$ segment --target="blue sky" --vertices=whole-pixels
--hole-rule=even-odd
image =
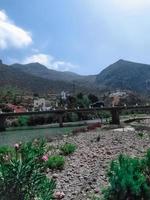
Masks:
[[[11,63],[18,62],[22,63],[35,62],[40,62],[46,65],[50,68],[58,70],[68,70],[83,74],[93,74],[98,73],[104,68],[116,61],[121,59],[150,64],[150,57],[149,53],[150,47],[150,0],[42,0],[12,0],[0,0],[0,56],[5,63]]]

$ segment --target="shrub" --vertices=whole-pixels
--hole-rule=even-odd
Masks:
[[[0,162],[3,162],[9,160],[10,158],[13,154],[13,148],[12,148],[8,146],[1,146],[0,149]]]
[[[146,176],[149,181],[149,185],[150,183],[150,149],[149,149],[146,154],[146,155],[142,161],[143,166],[144,170]]]
[[[45,153],[46,149],[46,144],[44,140],[40,140],[36,139],[31,142],[26,143],[22,145],[21,146],[19,150],[22,156],[22,158],[23,160],[28,162],[28,160],[38,160],[38,159],[40,160]]]
[[[1,146],[0,149],[0,155],[11,153],[13,150],[11,147],[7,146]]]
[[[101,200],[100,197],[94,196],[90,199],[93,200]]]
[[[15,145],[15,156],[11,157],[9,161],[10,162],[0,162],[0,199],[3,200],[7,200],[11,198],[13,200],[26,200],[37,199],[35,198],[42,200],[52,200],[53,198],[53,192],[55,188],[55,182],[52,180],[48,179],[44,172],[43,171],[43,165],[44,165],[41,158],[42,153],[45,151],[45,145],[43,141],[37,141],[32,143],[32,142],[20,145],[18,144]]]
[[[65,143],[64,145],[60,147],[60,149],[64,155],[68,155],[73,153],[76,149],[76,145],[74,144],[69,143]]]
[[[47,166],[51,169],[61,169],[59,170],[63,169],[65,162],[65,160],[63,156],[55,155],[50,157],[49,157],[47,162]]]
[[[143,132],[139,132],[138,135],[140,138],[143,138],[144,134]]]
[[[129,156],[120,155],[118,159],[114,161],[112,161],[108,174],[109,181],[110,185],[104,192],[104,199],[107,200],[128,200],[126,199],[135,200],[142,200],[140,199],[146,200],[150,199],[150,186],[149,182],[146,177],[144,171],[145,171],[146,161],[142,162],[140,159],[127,157]]]
[[[68,113],[66,116],[66,117],[65,121],[68,122],[68,121],[71,122],[75,122],[79,120],[78,115],[79,114],[73,113]]]
[[[28,124],[29,117],[27,116],[21,116],[18,118],[18,122],[20,126],[27,126]]]

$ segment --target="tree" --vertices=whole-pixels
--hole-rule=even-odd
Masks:
[[[77,106],[77,102],[75,97],[71,96],[68,96],[67,98],[67,102],[68,108],[73,108]]]
[[[83,99],[83,92],[82,94],[81,92],[77,94],[77,98],[79,99]]]
[[[97,96],[93,94],[90,93],[88,96],[89,100],[93,103],[97,102],[99,100]]]

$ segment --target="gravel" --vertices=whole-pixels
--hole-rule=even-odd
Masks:
[[[109,167],[109,163],[114,159],[121,153],[126,154],[133,156],[143,156],[147,149],[150,148],[150,138],[148,132],[144,131],[144,136],[141,138],[136,131],[127,131],[125,132],[109,130],[97,129],[97,131],[82,133],[76,136],[69,137],[65,137],[61,140],[57,140],[49,144],[56,147],[67,142],[72,143],[77,145],[77,150],[71,155],[66,157],[66,161],[64,169],[61,171],[53,171],[49,170],[48,175],[49,177],[53,177],[56,181],[57,184],[56,193],[62,192],[64,195],[59,199],[70,200],[86,200],[90,199],[91,194],[96,194],[101,195],[100,190],[108,184],[106,176],[106,171]],[[55,154],[55,151],[51,152]]]

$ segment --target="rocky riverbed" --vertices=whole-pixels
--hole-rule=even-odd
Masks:
[[[63,171],[48,171],[48,176],[56,179],[57,185],[56,192],[63,192],[64,194],[63,200],[86,200],[91,199],[91,195],[99,195],[102,188],[107,185],[106,171],[109,166],[109,163],[121,153],[127,154],[133,156],[142,156],[149,147],[150,149],[150,135],[145,130],[141,138],[139,132],[133,130],[127,129],[127,131],[124,131],[97,129],[97,131],[91,132],[81,133],[78,135],[70,137],[65,137],[61,140],[56,140],[48,145],[58,146],[67,142],[76,144],[78,148],[77,148],[76,152],[71,155],[66,157],[66,163]]]

